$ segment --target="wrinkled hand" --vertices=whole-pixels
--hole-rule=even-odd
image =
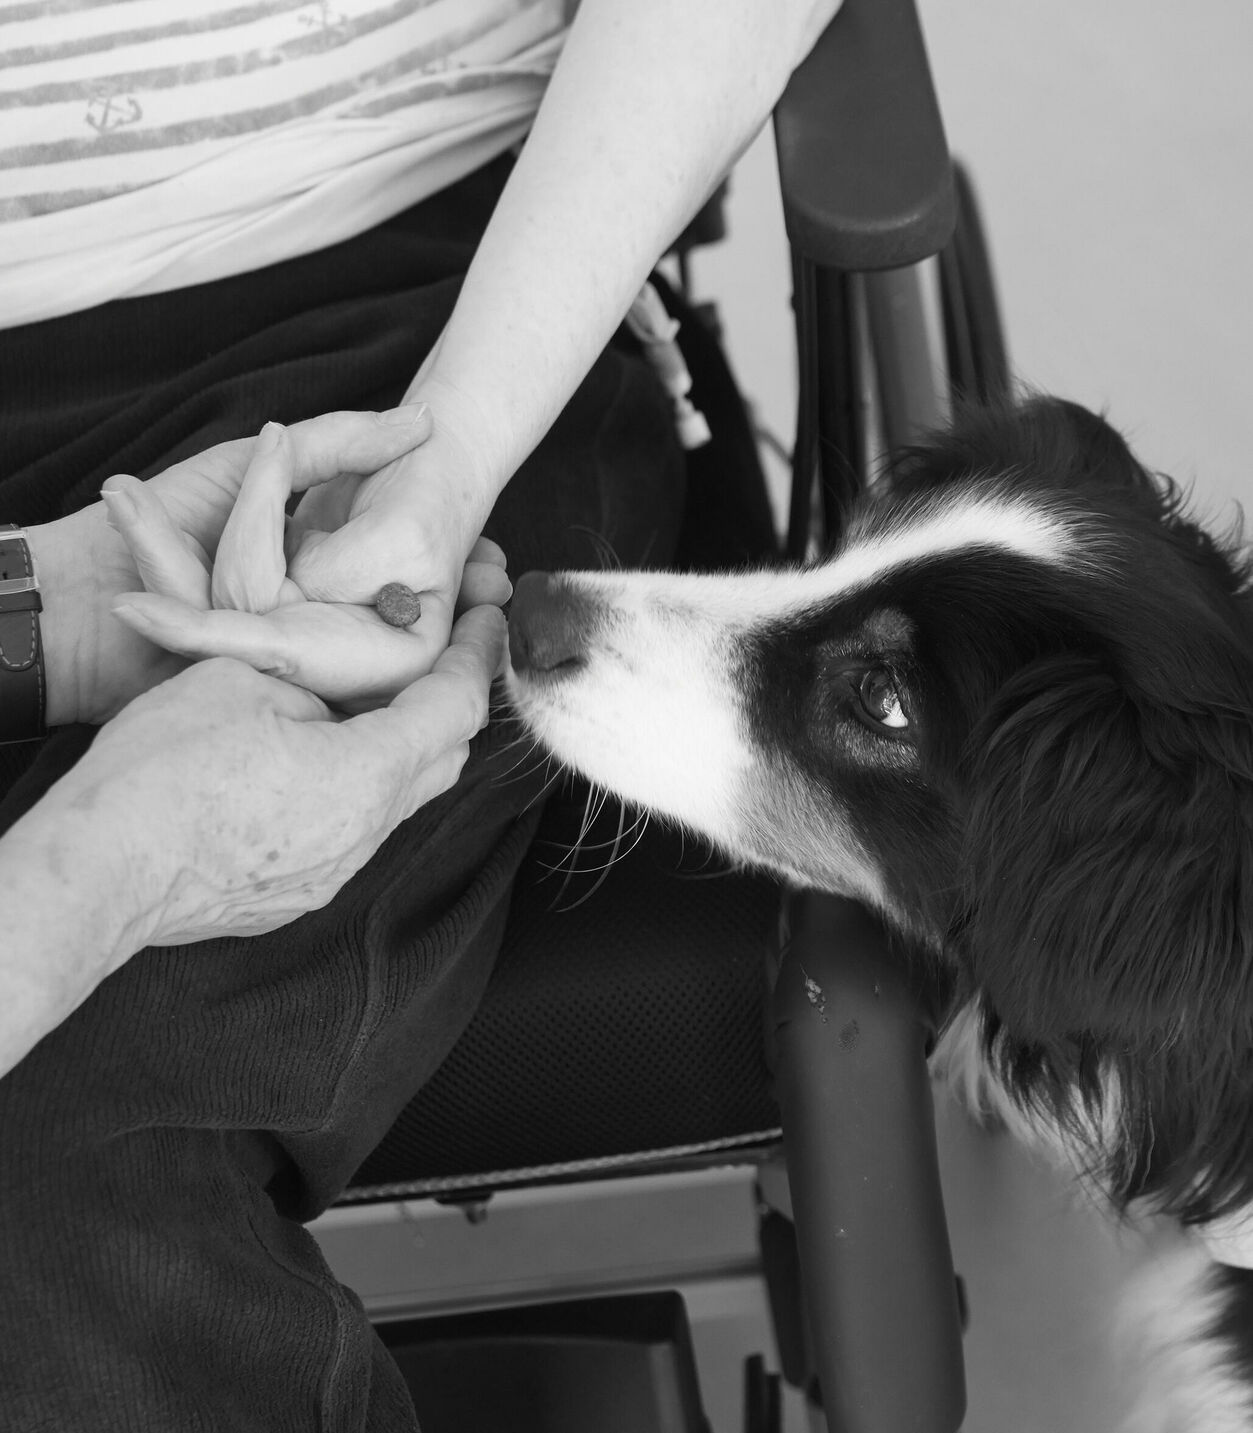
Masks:
[[[132,907],[129,945],[183,943],[223,934],[254,934],[275,928],[326,903],[368,859],[399,822],[454,784],[468,755],[469,741],[487,720],[490,684],[503,655],[504,619],[498,608],[485,605],[462,615],[431,672],[401,691],[387,707],[337,721],[321,700],[301,688],[263,675],[233,661],[201,662],[138,698],[103,728],[86,755],[55,789],[57,803],[74,807],[79,823],[96,821],[108,832]]]
[[[63,519],[28,530],[45,601],[42,623],[48,682],[48,724],[78,721],[103,723],[137,695],[184,667],[186,661],[149,640],[140,628],[120,622],[109,608],[119,596],[145,586],[147,556],[137,561],[121,533],[110,524],[103,501]],[[167,517],[167,537],[180,554],[177,566],[184,576],[207,573],[258,441],[253,437],[223,443],[176,464],[141,486],[132,479],[110,478],[107,489],[141,487],[159,503]],[[412,408],[384,414],[337,412],[292,425],[285,431],[293,489],[301,490],[346,474],[371,473],[426,440],[430,430],[429,416]]]
[[[285,507],[290,494],[310,486],[290,431],[271,423],[255,441],[211,569],[185,538],[154,486],[123,479],[109,480],[112,514],[135,559],[147,592],[121,595],[112,608],[121,621],[162,647],[186,657],[228,656],[303,686],[342,709],[360,711],[379,705],[430,668],[445,646],[455,614],[477,604],[505,602],[511,592],[500,548],[483,538],[444,562],[458,586],[422,589],[423,614],[411,628],[400,630],[386,625],[371,605],[381,582],[360,601],[311,601],[287,573],[287,551],[293,540],[285,527]],[[373,471],[364,464],[325,475],[346,483],[343,474]]]

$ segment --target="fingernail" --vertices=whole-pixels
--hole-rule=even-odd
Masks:
[[[101,489],[100,496],[106,510],[106,521],[115,531],[121,531],[119,518],[123,515],[134,519],[136,510],[131,496],[122,490],[109,490]]]
[[[262,428],[256,440],[254,447],[254,456],[269,453],[275,450],[281,441],[286,430],[284,426],[276,422],[268,422]]]
[[[123,601],[112,603],[110,610],[114,615],[129,625],[150,628],[151,624],[148,616],[131,604]]]
[[[395,426],[410,425],[423,421],[426,417],[428,412],[428,405],[424,402],[405,404],[379,414],[379,418],[382,423]]]

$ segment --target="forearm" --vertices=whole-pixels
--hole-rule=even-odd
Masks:
[[[483,471],[470,476],[497,491],[544,434],[612,334],[652,267],[760,127],[836,4],[830,0],[584,0],[532,133],[485,234],[448,327],[411,391],[430,398],[438,436],[441,418],[472,433]]]
[[[5,939],[0,950],[0,1075],[6,1073],[85,999],[107,975],[145,943],[141,915],[134,906],[138,884],[116,869],[116,843],[108,825],[56,788],[0,838],[0,902],[5,912]]]

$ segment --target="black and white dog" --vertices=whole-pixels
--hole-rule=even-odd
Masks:
[[[1183,517],[1174,487],[1146,473],[1106,422],[1068,402],[1036,400],[966,414],[949,434],[901,456],[855,516],[837,552],[816,566],[725,575],[644,573],[529,574],[518,585],[511,617],[511,700],[545,747],[588,778],[707,837],[733,859],[867,902],[908,935],[955,992],[941,1058],[1018,1133],[1062,1151],[1119,1211],[1150,1209],[1195,1230],[1139,1293],[1153,1345],[1152,1382],[1137,1429],[1253,1430],[1253,1199],[1253,605],[1242,560]]]

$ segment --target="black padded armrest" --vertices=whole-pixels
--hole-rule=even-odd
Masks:
[[[955,207],[950,159],[914,0],[845,0],[841,10],[792,77],[775,111],[774,121],[786,226],[793,248],[818,265],[852,272],[903,267],[942,250],[955,225]]]
[[[790,939],[780,969],[773,1000],[775,1073],[805,1303],[827,1424],[832,1433],[956,1433],[965,1412],[965,1392],[959,1307],[939,1178],[933,1107],[925,1054],[933,1033],[882,927],[853,901],[804,891],[790,901]]]

